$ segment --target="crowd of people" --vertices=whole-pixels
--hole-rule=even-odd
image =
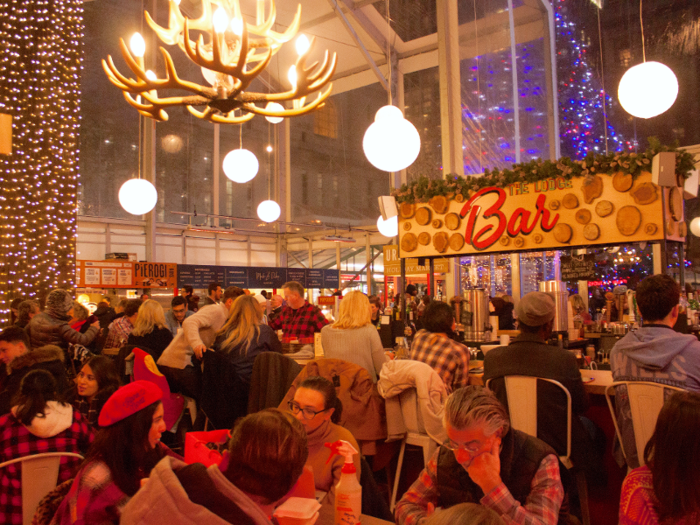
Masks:
[[[147,296],[120,302],[115,308],[102,300],[92,315],[61,288],[49,292],[44,310],[33,300],[12,303],[16,318],[0,335],[0,463],[31,454],[56,451],[80,454],[61,458],[57,488],[40,505],[34,522],[47,524],[136,523],[210,523],[269,524],[274,510],[294,488],[306,465],[312,471],[314,488],[332,505],[344,460],[325,445],[342,439],[361,452],[365,440],[351,430],[373,416],[340,402],[341,378],[301,373],[279,407],[246,414],[247,403],[231,399],[245,409],[225,425],[231,430],[227,451],[218,465],[189,464],[160,438],[173,429],[166,414],[167,396],[153,381],[126,380],[115,363],[134,347],[146,352],[172,392],[190,397],[203,407],[211,407],[211,389],[232,384],[229,396],[246,397],[253,386],[255,363],[260,356],[282,358],[283,344],[311,344],[319,332],[325,359],[355,370],[375,390],[394,355],[383,347],[379,334],[385,305],[378,299],[356,291],[345,294],[333,321],[306,300],[304,287],[293,281],[282,286],[282,295],[246,293],[244,289],[211,283],[201,303],[187,286],[166,313],[159,302]],[[523,375],[559,381],[570,393],[572,413],[572,463],[584,471],[589,483],[605,484],[604,435],[585,415],[589,403],[574,355],[549,344],[556,309],[550,295],[533,291],[514,304],[509,296],[490,302],[503,327],[515,319],[521,334],[508,345],[491,350],[484,359],[484,378],[490,388],[468,384],[470,350],[456,339],[454,307],[439,300],[418,301],[416,288],[407,287],[406,296],[417,321],[408,359],[430,369],[444,386],[443,441],[397,504],[393,518],[398,525],[577,523],[571,513],[571,479],[559,459],[566,451],[567,398],[558,388],[538,388],[538,437],[511,428],[505,377]],[[646,450],[636,451],[625,391],[616,392],[626,462],[632,470],[623,486],[619,519],[623,525],[700,522],[700,480],[694,467],[700,452],[694,438],[700,427],[700,349],[697,337],[674,332],[681,289],[669,276],[652,276],[639,283],[637,301],[645,326],[624,336],[611,351],[614,380],[653,381],[685,390],[668,397]],[[0,469],[0,523],[22,523],[22,487],[19,463]],[[357,480],[374,485],[370,464],[358,453],[354,458]],[[218,418],[199,411],[194,428]],[[386,504],[376,515],[387,518]]]

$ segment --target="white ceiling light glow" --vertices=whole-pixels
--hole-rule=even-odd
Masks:
[[[690,223],[690,227],[691,233],[697,237],[700,237],[700,217],[695,217]]]
[[[258,217],[262,220],[268,223],[274,222],[280,217],[281,211],[279,204],[273,200],[267,200],[261,202],[258,207],[257,210]]]
[[[227,154],[223,161],[223,170],[226,176],[231,180],[238,183],[245,183],[253,179],[256,175],[259,169],[259,163],[257,158],[251,151],[244,149],[234,149]]]
[[[618,87],[618,99],[624,110],[636,117],[648,119],[660,115],[669,109],[674,103],[677,97],[679,88],[678,81],[672,70],[667,66],[658,62],[650,61],[631,67],[623,76]]]
[[[121,206],[129,213],[133,215],[142,215],[151,211],[156,205],[158,196],[156,189],[153,184],[144,179],[132,179],[127,181],[121,186],[118,196]]]
[[[380,215],[377,221],[377,226],[380,233],[386,237],[394,237],[398,235],[398,217],[396,216],[390,218],[385,221]]]
[[[400,109],[392,105],[388,105],[379,109],[375,116],[375,120],[366,131],[363,140],[363,147],[366,157],[372,165],[381,170],[389,172],[397,172],[410,166],[416,159],[420,151],[420,137],[414,125],[404,118]]]

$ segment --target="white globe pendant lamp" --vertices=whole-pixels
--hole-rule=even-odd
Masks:
[[[156,189],[153,184],[144,179],[130,179],[121,186],[118,196],[121,206],[129,213],[135,215],[142,215],[149,212],[155,207],[158,197]]]
[[[386,237],[394,237],[398,235],[398,217],[396,216],[390,218],[385,221],[380,214],[377,221],[377,226],[380,233]]]
[[[404,118],[400,109],[392,105],[388,105],[379,109],[375,116],[375,121],[369,127],[365,133],[363,141],[363,149],[367,158],[372,165],[381,170],[389,172],[397,172],[410,166],[416,159],[420,151],[420,137],[414,125]]]
[[[250,151],[245,149],[239,148],[231,151],[224,157],[223,164],[223,170],[226,176],[231,180],[238,183],[245,183],[253,179],[256,175],[259,169],[259,162],[255,155]]]
[[[691,233],[697,237],[700,237],[700,217],[695,217],[690,223],[690,229]]]
[[[275,102],[268,102],[265,109],[272,111],[283,111],[284,107],[280,104]],[[272,124],[276,124],[281,122],[285,119],[282,117],[265,116],[265,119]]]
[[[266,200],[261,202],[257,208],[257,213],[259,218],[265,222],[270,223],[275,221],[279,218],[281,213],[281,209],[278,203],[273,200]]]
[[[677,97],[679,88],[678,81],[672,70],[667,66],[661,63],[653,61],[647,61],[632,67],[623,75],[618,88],[618,99],[624,110],[636,117],[648,119],[660,115],[669,109],[674,103]]]

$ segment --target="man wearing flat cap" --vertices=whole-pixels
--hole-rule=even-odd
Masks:
[[[581,422],[581,416],[588,407],[588,401],[576,360],[571,352],[546,344],[552,333],[555,311],[555,303],[551,296],[542,292],[531,292],[524,296],[515,309],[520,335],[507,346],[495,348],[486,354],[484,362],[484,381],[492,379],[489,386],[504,405],[508,406],[504,376],[519,375],[544,378],[558,381],[570,392],[572,403],[572,462],[577,466],[584,468],[589,481],[603,482],[605,475],[602,466],[602,459],[594,450],[592,435],[596,434],[595,427],[590,421]],[[539,380],[537,389],[538,397],[538,437],[556,450],[559,455],[566,455],[567,419],[567,400],[563,391],[551,383]]]

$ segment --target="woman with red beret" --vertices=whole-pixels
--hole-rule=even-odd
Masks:
[[[122,509],[140,487],[141,480],[148,477],[153,467],[167,454],[180,458],[159,441],[166,428],[163,418],[162,392],[155,384],[145,381],[135,381],[117,390],[105,403],[99,415],[98,423],[101,428],[88,454],[67,495],[58,509],[51,523],[57,525],[119,524]]]

